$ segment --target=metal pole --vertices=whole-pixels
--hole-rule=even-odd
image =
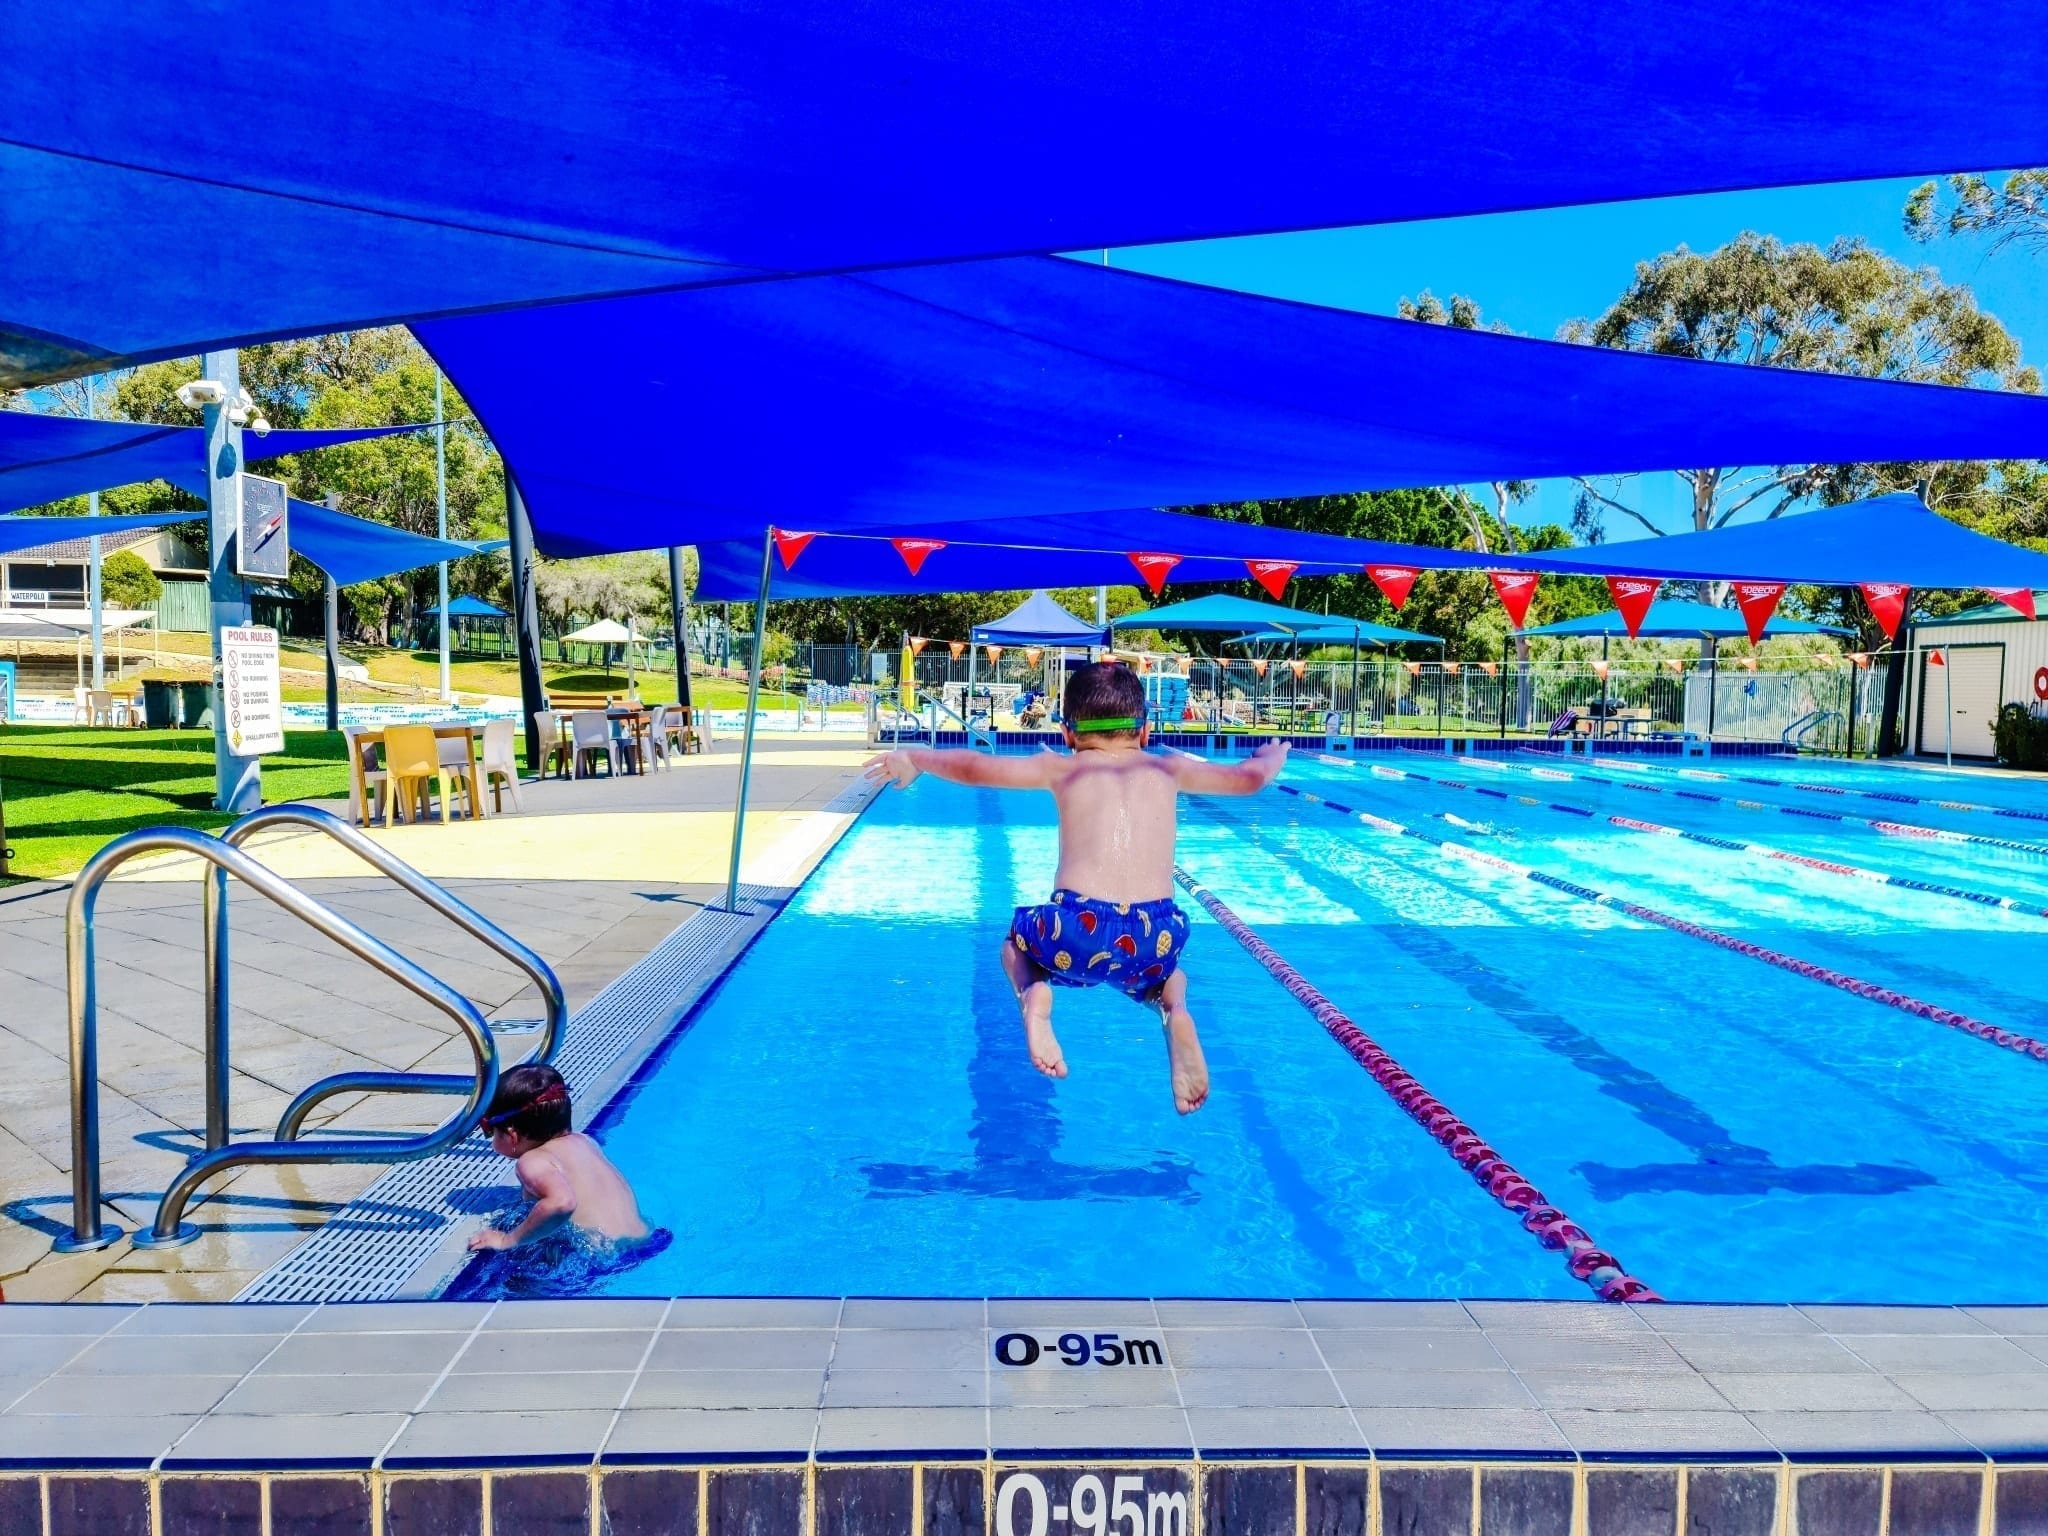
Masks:
[[[228,871],[217,864],[207,870],[202,895],[205,998],[204,1015],[204,1054],[205,1142],[208,1152],[226,1146],[230,1135],[230,946]]]
[[[445,420],[443,376],[437,367],[435,379],[435,414],[437,534],[444,541],[448,539],[445,461],[446,424]],[[449,563],[444,560],[438,563],[438,634],[440,699],[444,704],[452,702],[450,650],[449,581]]]
[[[1351,690],[1350,733],[1354,738],[1358,733],[1359,677],[1360,644],[1358,636],[1354,635],[1354,647],[1351,662]]]
[[[972,725],[973,704],[976,678],[976,652],[973,628],[970,624],[970,636],[967,649],[968,659],[967,682],[961,717],[966,736],[966,745],[971,750],[974,745],[974,737]]]
[[[539,622],[535,581],[535,555],[530,517],[508,462],[503,465],[511,578],[511,597],[518,656],[528,769],[539,771],[542,747],[535,715],[548,707],[542,679]]]
[[[687,631],[689,618],[687,594],[685,589],[683,551],[681,546],[670,546],[668,553],[669,572],[671,585],[671,614],[675,640],[675,658],[678,703],[686,709],[693,706],[688,662]]]
[[[756,727],[756,715],[765,639],[765,616],[771,579],[774,529],[764,531],[762,563],[754,614],[753,641],[738,788],[732,837],[726,910],[737,913],[744,824]]]
[[[89,539],[89,599],[92,654],[92,687],[97,690],[105,687],[103,616],[102,541],[96,532]],[[94,377],[89,376],[84,380],[88,420],[96,418],[96,390]],[[89,517],[97,518],[102,510],[98,488],[89,492]]]
[[[209,582],[217,809],[240,814],[261,806],[260,758],[236,754],[229,741],[221,635],[223,628],[247,626],[251,619],[245,583],[236,570],[242,515],[242,431],[228,416],[240,392],[238,351],[229,350],[204,354],[203,376],[221,386],[223,399],[204,408],[210,517]]]
[[[1504,741],[1507,736],[1507,722],[1508,718],[1507,693],[1508,684],[1512,677],[1509,664],[1509,640],[1504,636],[1501,666],[1501,685],[1499,691],[1499,737]]]
[[[324,581],[324,616],[326,667],[326,729],[330,732],[339,731],[339,669],[340,661],[338,631],[338,589],[333,577],[327,574]]]
[[[1953,673],[1952,658],[1945,649],[1941,654],[1944,674],[1946,719],[1945,724],[1945,766],[1952,770],[1953,766],[1952,734],[1953,730]]]
[[[1604,664],[1601,671],[1601,713],[1600,735],[1604,738],[1608,735],[1610,717],[1609,668]],[[1609,659],[1610,635],[1602,633],[1602,663],[1607,663]]]

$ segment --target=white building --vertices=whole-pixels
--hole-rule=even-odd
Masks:
[[[2003,704],[2018,703],[2048,715],[2048,618],[2029,620],[2000,602],[1941,619],[1921,621],[1912,630],[1908,669],[1908,746],[1911,751],[1939,756],[1952,748],[1955,757],[1994,758],[1993,722]],[[2048,614],[2048,593],[2036,593],[2037,612]],[[1929,652],[1942,652],[1946,665],[1931,665]]]

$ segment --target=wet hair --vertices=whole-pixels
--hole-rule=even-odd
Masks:
[[[1116,662],[1096,662],[1072,671],[1064,693],[1063,714],[1067,725],[1081,735],[1095,740],[1135,738],[1147,715],[1145,686],[1130,667]],[[1129,721],[1127,726],[1090,730],[1090,722]]]
[[[572,1129],[572,1105],[565,1081],[554,1067],[538,1064],[523,1064],[503,1072],[484,1121],[485,1129],[508,1128],[528,1140],[541,1144]]]

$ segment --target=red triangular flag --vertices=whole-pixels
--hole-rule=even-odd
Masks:
[[[1130,552],[1127,557],[1138,571],[1154,597],[1159,596],[1172,569],[1181,562],[1182,557],[1174,554],[1151,552]]]
[[[912,576],[918,575],[923,564],[930,554],[947,546],[945,542],[927,538],[903,537],[890,540]]]
[[[2038,617],[2033,589],[2025,587],[2012,588],[1992,588],[1986,589],[1994,598],[2012,608],[2030,621]]]
[[[1905,611],[1910,589],[1907,585],[1895,583],[1863,583],[1860,588],[1866,602],[1887,640],[1894,638]]]
[[[1538,583],[1538,574],[1531,572],[1489,572],[1488,576],[1514,627],[1519,629],[1523,626]]]
[[[1274,560],[1247,560],[1245,563],[1253,580],[1277,601],[1282,598],[1286,584],[1298,566],[1298,562]]]
[[[1418,568],[1396,565],[1372,565],[1365,568],[1369,577],[1387,598],[1397,612],[1401,609],[1420,573]]]
[[[779,529],[772,529],[773,540],[785,570],[789,570],[810,542],[817,536],[815,532],[792,532]]]
[[[1624,622],[1629,639],[1635,639],[1660,586],[1659,579],[1608,576],[1606,580],[1613,601]]]
[[[1929,666],[1945,666],[1945,661],[1944,653],[1939,650],[1932,650],[1927,653]]]
[[[1752,643],[1759,643],[1787,584],[1780,582],[1738,582],[1731,585]]]

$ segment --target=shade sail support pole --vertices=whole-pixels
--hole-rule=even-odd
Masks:
[[[689,619],[688,601],[684,580],[684,560],[682,546],[671,546],[668,551],[668,563],[671,588],[671,617],[673,630],[678,703],[687,710],[693,707],[690,681],[687,630]]]
[[[237,568],[242,521],[242,429],[229,418],[240,391],[239,354],[233,349],[204,354],[203,377],[220,385],[222,399],[204,407],[209,505],[209,587],[217,809],[238,814],[261,807],[260,758],[237,753],[230,744],[227,702],[224,694],[223,629],[250,625],[250,610],[245,583]]]
[[[756,719],[765,640],[765,617],[770,585],[774,544],[774,529],[764,531],[761,569],[754,613],[753,640],[741,759],[732,836],[726,911],[737,913],[741,911],[738,900],[744,829],[756,730]]]
[[[96,533],[90,537],[88,563],[90,625],[92,652],[91,687],[96,690],[106,688],[103,616],[102,538]],[[84,380],[87,418],[96,419],[96,398],[95,377],[89,376]],[[96,519],[101,513],[100,491],[94,488],[88,495],[88,516]]]
[[[541,672],[541,647],[536,585],[536,559],[530,515],[508,461],[503,464],[511,585],[511,599],[518,657],[528,768],[539,772],[542,747],[536,715],[548,707]]]
[[[324,630],[326,665],[325,699],[326,705],[326,729],[330,732],[339,731],[339,684],[338,589],[332,574],[324,575]]]
[[[437,622],[438,640],[439,696],[442,703],[452,703],[451,675],[449,562],[442,560],[437,567],[438,597]],[[437,367],[435,377],[435,424],[437,537],[444,542],[449,538],[446,490],[446,429],[443,376]]]

